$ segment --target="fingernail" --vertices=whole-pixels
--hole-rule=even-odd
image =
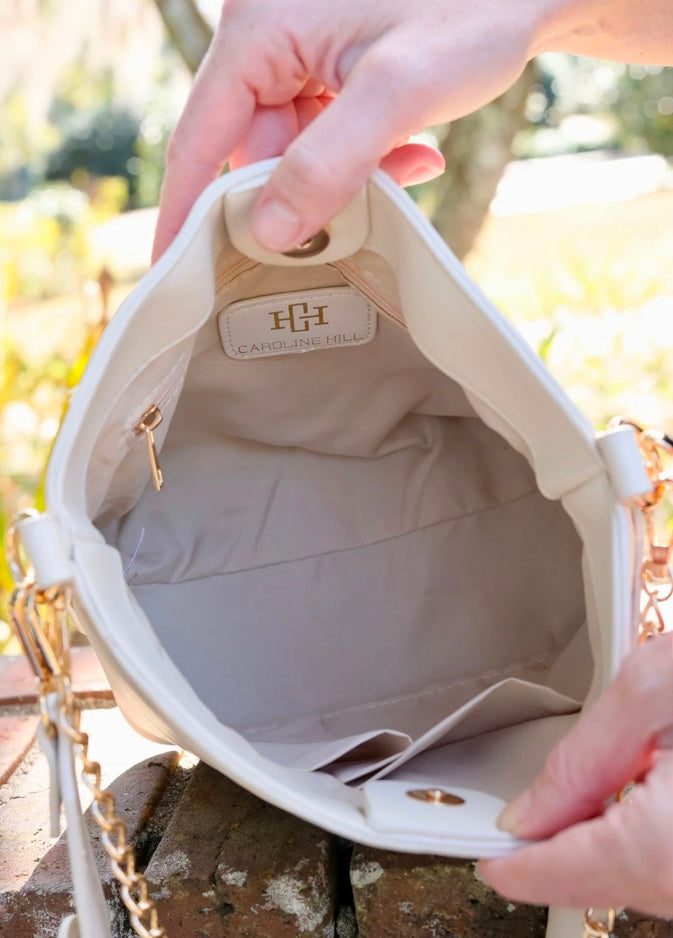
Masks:
[[[528,789],[504,807],[496,822],[496,826],[503,831],[513,833],[517,833],[522,821],[529,812],[531,805],[532,798],[529,790]]]
[[[302,225],[301,219],[288,205],[276,200],[271,200],[262,204],[255,212],[253,217],[252,228],[255,238],[264,246],[273,250],[282,251],[296,246]]]
[[[435,165],[424,165],[419,167],[415,167],[404,180],[403,187],[420,184],[431,180],[442,174],[442,168]]]

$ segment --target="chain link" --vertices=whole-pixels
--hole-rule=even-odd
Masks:
[[[665,630],[665,620],[660,606],[673,597],[673,572],[671,568],[671,556],[673,549],[673,534],[658,537],[655,513],[664,500],[673,493],[673,477],[670,471],[673,458],[673,442],[663,434],[645,430],[631,421],[618,418],[611,425],[629,425],[635,430],[647,473],[652,483],[652,491],[636,502],[636,506],[642,513],[645,527],[646,541],[640,576],[642,603],[639,616],[638,643],[643,644],[661,635]],[[616,918],[616,911],[613,907],[605,911],[605,915],[599,916],[592,907],[584,912],[584,938],[611,938]],[[634,783],[629,783],[615,797],[616,802],[625,800]]]
[[[59,713],[59,730],[71,740],[74,752],[81,764],[81,778],[93,798],[92,814],[100,830],[101,842],[109,858],[113,875],[120,884],[120,895],[129,915],[131,925],[138,938],[167,938],[164,928],[160,926],[157,907],[149,892],[148,884],[143,874],[136,870],[136,857],[134,847],[128,842],[125,822],[116,813],[115,799],[112,792],[101,787],[101,764],[90,759],[88,753],[89,739],[88,734],[80,730],[80,713],[68,682],[64,687]]]
[[[598,917],[598,913],[592,908],[588,908],[585,912],[584,923],[584,938],[609,938],[613,931],[616,915],[615,910],[611,908],[606,911],[603,918]]]

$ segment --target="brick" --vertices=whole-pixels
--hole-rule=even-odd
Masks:
[[[544,938],[546,923],[546,909],[510,903],[497,896],[488,886],[475,876],[473,863],[434,856],[412,856],[356,846],[352,858],[350,876],[360,938],[455,938],[472,935],[484,938]]]
[[[4,784],[18,766],[28,750],[34,738],[38,720],[35,715],[11,715],[0,716],[0,785]]]
[[[626,910],[618,914],[613,938],[673,938],[673,921],[658,919],[630,910]]]
[[[53,844],[48,831],[48,772],[46,762],[36,745],[5,786],[0,789],[0,933],[19,938],[53,938],[62,917],[73,911],[69,868],[65,836]],[[92,736],[91,757],[101,759],[103,770],[102,783],[114,791],[119,815],[124,818],[132,842],[141,833],[165,789],[178,754],[142,739],[126,723],[116,709],[85,711],[81,727]],[[87,822],[92,835],[95,856],[110,906],[115,938],[125,935],[125,919],[105,854],[100,844],[97,827],[88,811]],[[91,798],[82,786],[82,801],[85,806]]]
[[[474,873],[474,864],[432,856],[408,856],[356,846],[352,852],[342,841],[264,803],[201,763],[193,770],[176,766],[177,754],[138,737],[115,708],[86,711],[83,716],[83,729],[91,734],[91,755],[103,762],[103,785],[111,785],[132,839],[140,843],[140,867],[151,853],[147,873],[153,895],[159,900],[160,918],[172,938],[328,938],[464,938],[544,938],[546,910],[500,900]],[[0,934],[20,938],[54,938],[61,919],[73,909],[65,839],[53,845],[47,833],[47,765],[35,745],[0,788]],[[88,816],[95,854],[110,907],[114,938],[129,938],[128,925],[95,826]],[[629,911],[619,914],[614,938],[673,938],[673,923]],[[35,728],[36,716],[0,716],[3,751],[26,749]],[[349,905],[348,881],[352,887],[353,908]]]
[[[161,899],[161,921],[173,938],[294,938],[312,936],[334,936],[335,874],[334,838],[324,832],[257,799],[204,764],[198,764],[164,836],[146,871],[155,895]]]
[[[24,655],[0,656],[0,706],[33,703],[37,700],[37,680]],[[112,692],[108,681],[91,646],[72,649],[73,690],[78,698],[100,699],[112,699]]]

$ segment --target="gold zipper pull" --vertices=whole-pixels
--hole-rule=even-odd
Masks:
[[[154,431],[163,420],[163,416],[158,406],[153,403],[144,413],[134,429],[135,434],[138,436],[144,434],[147,442],[148,453],[152,476],[153,485],[156,491],[160,491],[163,486],[163,475],[160,466],[155,440]]]

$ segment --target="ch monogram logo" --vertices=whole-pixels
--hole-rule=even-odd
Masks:
[[[274,311],[267,313],[274,318],[274,325],[270,331],[286,330],[284,323],[289,323],[291,333],[306,332],[310,330],[310,321],[314,319],[314,326],[325,326],[329,322],[324,318],[327,305],[311,307],[316,312],[309,312],[308,302],[301,303],[292,303],[288,305],[286,315],[284,310]]]

